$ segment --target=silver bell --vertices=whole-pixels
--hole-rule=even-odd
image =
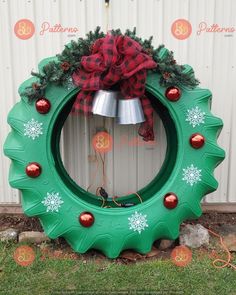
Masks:
[[[135,124],[140,123],[145,121],[145,119],[140,100],[139,98],[134,98],[130,99],[120,99],[118,105],[118,116],[117,120],[118,124]]]
[[[104,90],[98,90],[95,94],[93,101],[92,108],[93,115],[94,114],[96,114],[109,117],[116,117],[117,115],[117,104],[119,92],[118,91]]]

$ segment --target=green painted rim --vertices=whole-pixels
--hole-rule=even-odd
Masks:
[[[223,159],[225,155],[223,150],[218,146],[216,140],[223,125],[221,119],[214,117],[210,110],[211,94],[209,90],[197,88],[191,90],[182,88],[181,98],[175,102],[169,101],[165,96],[165,89],[159,85],[159,75],[149,72],[146,83],[146,89],[162,119],[166,130],[167,138],[167,154],[161,170],[151,183],[140,191],[144,202],[128,208],[101,208],[101,201],[76,185],[66,172],[60,157],[59,148],[60,132],[69,111],[74,96],[79,90],[51,85],[47,87],[45,97],[51,101],[51,108],[49,113],[43,115],[37,112],[34,103],[29,104],[24,96],[13,108],[8,115],[8,123],[13,127],[6,140],[4,147],[4,152],[12,161],[9,176],[11,186],[20,189],[22,193],[22,206],[26,215],[39,217],[46,234],[51,238],[64,237],[71,245],[76,252],[83,253],[92,248],[98,249],[111,258],[117,257],[122,250],[131,248],[141,253],[147,253],[151,249],[153,241],[160,238],[176,239],[179,234],[179,226],[184,219],[200,217],[202,212],[200,202],[204,195],[216,190],[218,184],[213,175],[214,169]],[[36,178],[31,178],[26,175],[25,169],[29,162],[38,162],[42,167],[42,174]],[[206,140],[204,146],[199,149],[194,149],[189,142],[190,136],[196,132],[202,134]],[[80,224],[78,218],[83,211],[92,213],[96,222],[90,227],[85,227]],[[163,202],[165,195],[171,192],[178,196],[178,205],[173,209],[167,209]],[[20,88],[20,93],[35,80],[33,78],[24,82]],[[121,197],[123,200],[136,201],[133,195]],[[50,60],[46,59],[40,64],[40,68]],[[191,71],[190,67],[186,65],[186,71]]]

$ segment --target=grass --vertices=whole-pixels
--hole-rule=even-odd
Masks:
[[[174,294],[200,295],[204,294],[211,295],[236,295],[236,271],[230,268],[217,269],[212,266],[212,259],[205,255],[201,258],[195,250],[193,253],[193,259],[191,263],[185,267],[178,267],[173,264],[170,259],[157,259],[157,258],[129,264],[118,263],[117,260],[99,259],[92,257],[85,260],[82,255],[78,260],[48,258],[44,260],[40,259],[41,255],[40,249],[33,248],[36,252],[36,260],[29,266],[23,267],[15,263],[12,257],[14,252],[18,245],[12,244],[5,249],[0,242],[0,295],[21,295],[74,294],[84,294],[88,295],[93,294],[146,294],[157,294],[176,295]],[[234,264],[236,261],[236,255],[234,255]]]

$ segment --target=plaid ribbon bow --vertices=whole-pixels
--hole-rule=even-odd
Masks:
[[[149,69],[155,68],[157,65],[147,53],[142,49],[141,45],[129,37],[120,35],[118,37],[107,33],[106,37],[98,39],[93,46],[91,55],[82,57],[80,68],[72,74],[73,80],[75,85],[82,89],[78,94],[72,109],[72,113],[82,111],[86,114],[90,113],[92,109],[92,104],[94,92],[100,89],[109,89],[114,85],[119,83],[121,93],[124,98],[129,99],[136,97],[140,98],[146,121],[141,124],[138,131],[145,141],[154,140],[153,123],[153,109],[149,100],[144,94],[145,92],[146,70]]]

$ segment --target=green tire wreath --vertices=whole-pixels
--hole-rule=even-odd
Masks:
[[[133,202],[134,206],[127,208],[114,206],[112,201],[107,201],[111,208],[101,207],[101,198],[86,191],[73,182],[65,170],[60,156],[59,145],[61,130],[71,108],[79,89],[65,84],[70,74],[58,73],[58,62],[65,62],[61,56],[43,60],[39,66],[39,74],[23,83],[19,90],[21,101],[17,103],[9,113],[8,122],[12,128],[6,140],[4,147],[5,154],[12,160],[9,176],[9,181],[12,187],[20,189],[22,193],[22,205],[25,214],[29,216],[38,216],[46,234],[51,238],[64,237],[76,252],[83,253],[92,248],[101,250],[108,258],[116,258],[123,249],[133,249],[141,253],[146,253],[150,251],[154,241],[161,238],[176,239],[179,234],[179,227],[182,221],[186,219],[199,217],[202,213],[200,202],[203,196],[217,189],[218,184],[213,175],[214,169],[224,158],[224,152],[217,144],[216,140],[223,125],[221,120],[210,113],[211,94],[209,90],[196,87],[196,83],[191,66],[179,66],[167,61],[173,61],[172,54],[162,47],[156,54],[156,59],[159,59],[159,71],[149,71],[146,82],[146,90],[154,108],[159,114],[165,127],[167,139],[167,149],[165,161],[160,171],[151,183],[138,192],[142,197],[143,203],[138,203],[135,194],[118,198],[120,202]],[[181,89],[181,95],[176,99],[167,98],[167,86],[178,85]],[[48,103],[43,111],[37,103],[43,95]],[[163,79],[163,73],[167,71],[176,74],[168,77],[169,81]],[[90,43],[86,41],[81,46]],[[67,52],[73,47],[67,47]],[[136,40],[141,43],[140,39]]]

